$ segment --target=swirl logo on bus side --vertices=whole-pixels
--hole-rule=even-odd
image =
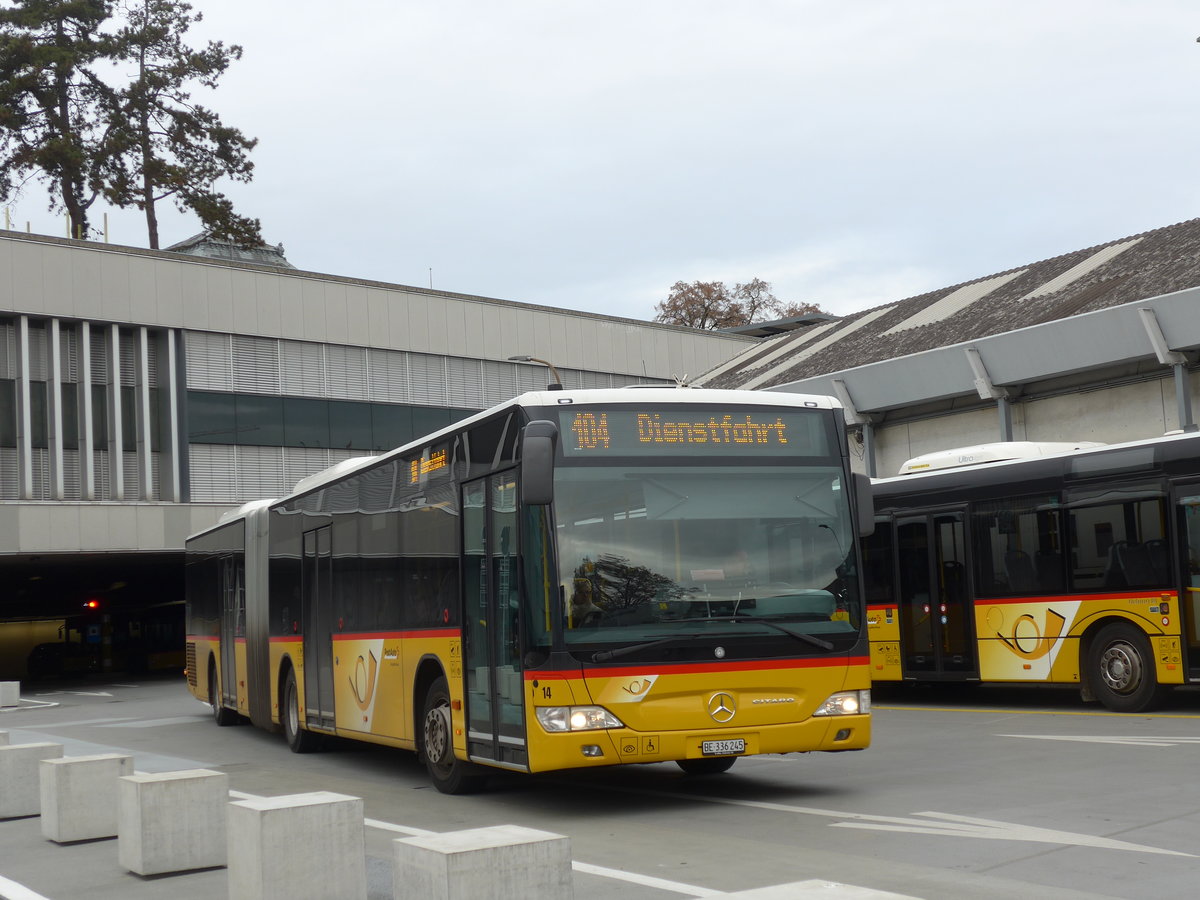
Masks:
[[[357,658],[354,669],[354,674],[349,680],[356,703],[361,711],[367,712],[372,702],[375,688],[378,663],[373,651],[369,651],[369,665],[362,655]]]
[[[1045,612],[1044,622],[1040,628],[1034,616],[1028,613],[1021,614],[1013,621],[1007,635],[1000,630],[1003,625],[1003,615],[994,609],[989,611],[989,623],[995,631],[996,636],[1016,655],[1026,660],[1035,660],[1048,656],[1061,636],[1068,619],[1049,607]],[[995,620],[992,613],[996,613]]]

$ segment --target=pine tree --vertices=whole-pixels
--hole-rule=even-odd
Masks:
[[[251,180],[254,165],[247,156],[257,141],[222,123],[216,112],[192,102],[189,86],[196,83],[213,90],[231,62],[241,58],[242,47],[214,41],[197,50],[184,44],[184,34],[203,17],[187,3],[176,0],[132,0],[123,7],[125,22],[105,49],[112,59],[134,64],[134,80],[105,94],[103,107],[111,153],[105,162],[104,197],[115,206],[139,208],[146,216],[150,248],[159,248],[157,202],[171,197],[178,208],[196,213],[208,234],[246,247],[262,244],[259,221],[237,214],[231,201],[212,186],[222,176],[245,183]]]
[[[100,191],[99,169],[103,161],[106,136],[97,113],[98,86],[91,68],[103,51],[99,30],[112,11],[109,0],[10,0],[0,11],[0,201],[12,198],[30,178],[42,178],[50,184],[50,210],[65,210],[73,237],[89,237],[87,211]]]

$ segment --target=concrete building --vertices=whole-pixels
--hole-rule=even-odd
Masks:
[[[164,252],[0,231],[0,580],[0,619],[9,620],[0,639],[0,668],[23,668],[29,643],[54,642],[65,636],[105,642],[118,627],[64,621],[92,599],[107,613],[181,601],[183,539],[242,501],[284,495],[302,478],[341,460],[390,448],[550,380],[546,366],[509,360],[523,354],[553,363],[567,387],[617,387],[638,383],[661,383],[716,366],[756,340],[588,313],[299,271],[274,246],[248,257],[194,238]],[[47,672],[93,662],[86,646],[75,659],[46,659]]]
[[[693,381],[698,385],[837,395],[846,406],[861,469],[873,475],[895,475],[906,459],[940,450],[1006,440],[1119,442],[1196,428],[1195,394],[1200,356],[1200,218],[1113,241],[872,308],[834,321],[812,322],[751,347]]]

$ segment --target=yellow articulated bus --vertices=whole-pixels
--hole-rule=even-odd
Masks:
[[[1080,685],[1083,696],[1116,711],[1139,712],[1153,707],[1166,686],[1200,682],[1200,434],[1182,434],[1112,446],[1089,444],[1050,447],[1022,442],[979,446],[929,455],[906,463],[900,476],[874,482],[877,524],[863,551],[874,681],[1051,683]]]
[[[644,388],[531,392],[385,455],[349,460],[300,482],[291,496],[249,504],[187,541],[187,673],[192,694],[211,704],[218,725],[247,718],[260,727],[281,729],[295,752],[312,751],[329,734],[420,752],[435,785],[448,794],[476,789],[492,768],[529,772],[673,760],[688,774],[721,773],[741,755],[863,749],[870,743],[870,682],[857,523],[872,523],[870,480],[850,474],[842,411],[830,398],[733,391]]]

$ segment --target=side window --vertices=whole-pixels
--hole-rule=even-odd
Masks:
[[[1064,553],[1061,510],[1055,495],[1005,499],[976,504],[973,513],[977,591],[980,596],[1003,596],[1056,593],[1065,590],[1066,557]]]
[[[1072,554],[1071,581],[1073,590],[1107,590],[1143,587],[1167,586],[1171,580],[1168,545],[1166,540],[1165,505],[1161,489],[1156,486],[1132,485],[1098,491],[1078,491],[1068,496]]]
[[[867,606],[891,604],[896,604],[894,588],[893,563],[893,527],[891,522],[876,522],[875,530],[872,535],[862,540],[862,553]]]

